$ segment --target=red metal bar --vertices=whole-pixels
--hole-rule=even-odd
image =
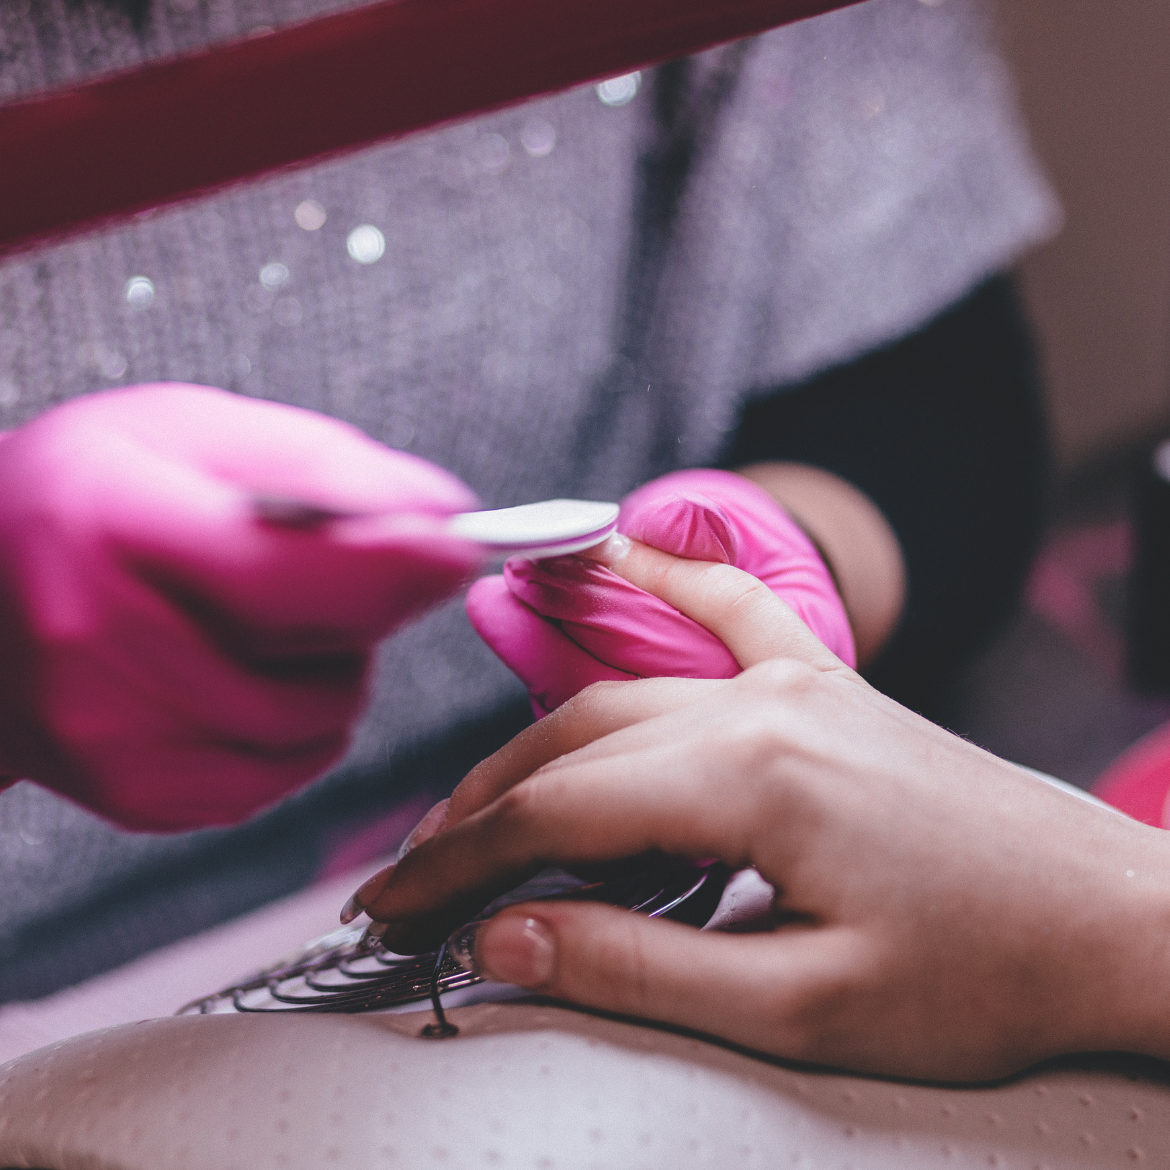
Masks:
[[[290,166],[326,157],[605,76],[612,76],[859,1],[853,0],[387,0],[0,106],[0,254]]]

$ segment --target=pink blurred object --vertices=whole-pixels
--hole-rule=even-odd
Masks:
[[[480,547],[448,533],[447,517],[476,503],[468,488],[439,468],[376,443],[353,427],[311,412],[198,386],[163,384],[98,393],[57,408],[8,435],[0,450],[0,772],[31,777],[126,827],[169,830],[237,822],[318,775],[340,756],[364,701],[371,651],[382,636],[455,590],[482,558]],[[258,520],[251,501],[262,494],[291,496],[337,511],[378,514],[291,528]]]
[[[1093,785],[1092,791],[1095,796],[1137,820],[1157,828],[1170,828],[1170,722],[1146,735],[1119,757]]]
[[[467,609],[473,625],[493,650],[528,686],[537,717],[548,714],[592,682],[658,676],[725,678],[738,674],[741,668],[724,644],[702,626],[593,561],[574,556],[540,561],[510,561],[502,575],[477,580],[467,598]],[[768,494],[743,477],[724,471],[694,470],[668,474],[636,490],[623,502],[618,530],[658,549],[688,558],[732,564],[761,579],[799,615],[826,646],[852,667],[856,655],[848,619],[827,567],[806,534]]]
[[[1027,605],[1111,678],[1119,682],[1123,679],[1125,651],[1123,635],[1106,618],[1099,601],[1099,593],[1103,584],[1123,578],[1130,570],[1133,560],[1133,534],[1128,520],[1059,531],[1048,538],[1035,563],[1026,586]]]

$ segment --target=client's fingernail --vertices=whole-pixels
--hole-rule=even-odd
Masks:
[[[407,836],[397,852],[395,860],[400,861],[414,848],[440,831],[445,823],[450,800],[448,798],[440,801],[429,810]]]
[[[630,539],[620,532],[614,532],[602,543],[577,554],[581,557],[606,565],[613,564],[625,558],[629,553],[632,547]]]
[[[475,940],[483,923],[476,921],[462,927],[450,936],[447,941],[447,954],[465,970],[474,974],[479,974],[474,959]]]
[[[556,963],[554,935],[545,923],[535,918],[505,915],[482,925],[473,937],[475,970],[479,973],[494,980],[531,988],[541,988],[552,980]]]
[[[389,923],[373,922],[366,929],[360,941],[360,945],[372,945],[376,943],[380,943],[389,926]]]
[[[351,896],[342,909],[340,919],[343,925],[350,923],[372,903],[382,892],[388,884],[396,866],[395,862],[379,871],[369,879]]]

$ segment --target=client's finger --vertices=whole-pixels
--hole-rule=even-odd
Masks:
[[[692,704],[724,684],[721,680],[708,680],[661,678],[618,683],[597,683],[582,691],[545,718],[521,732],[507,744],[470,771],[451,796],[445,824],[451,825],[468,817],[547,764],[624,729]]]
[[[721,935],[607,906],[553,902],[513,907],[481,926],[471,942],[476,969],[486,976],[597,1009],[653,1019],[714,1034],[749,1047],[782,1056],[807,1059],[815,1056],[815,1014],[808,1009],[830,989],[840,996],[858,962],[861,940],[850,929],[803,926],[760,935]]]
[[[637,747],[643,736],[631,743],[623,736],[647,725],[657,727],[656,718],[691,706],[696,699],[712,695],[715,689],[729,685],[725,680],[665,679],[639,680],[627,683],[600,683],[589,687],[550,715],[531,726],[471,771],[451,795],[442,812],[431,810],[410,837],[410,850],[416,850],[426,841],[472,816],[546,765],[576,753],[587,752],[592,760],[621,754]],[[380,897],[398,870],[393,864],[372,876],[355,892],[342,911],[343,921],[351,920],[367,908],[376,919]],[[482,845],[485,857],[495,856],[490,840]],[[486,895],[471,911],[476,912],[492,895]],[[498,882],[498,893],[509,887]]]
[[[592,557],[634,585],[663,600],[710,631],[728,647],[743,669],[772,658],[793,658],[822,669],[841,669],[845,665],[821,643],[789,606],[779,599],[765,583],[732,565],[682,559],[625,537],[614,537],[598,550],[590,550]]]
[[[548,865],[617,860],[654,850],[677,856],[716,857],[736,869],[751,864],[757,819],[750,815],[752,796],[745,786],[726,784],[727,754],[715,750],[698,757],[683,744],[690,710],[617,733],[614,739],[644,738],[646,726],[658,727],[661,744],[649,743],[606,760],[600,768],[592,758],[576,766],[570,758],[518,785],[484,809],[417,846],[394,869],[380,892],[365,891],[364,907],[373,919],[386,923],[385,943],[399,953],[415,953],[434,946],[491,900]],[[711,786],[716,785],[723,799],[712,801]]]

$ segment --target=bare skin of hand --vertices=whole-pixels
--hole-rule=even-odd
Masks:
[[[403,952],[431,947],[493,897],[546,865],[611,860],[653,849],[676,855],[717,857],[734,868],[753,866],[774,886],[783,925],[768,933],[724,936],[593,904],[543,903],[511,908],[480,929],[474,947],[476,966],[489,976],[584,1005],[687,1026],[781,1057],[910,1078],[971,1081],[1000,1077],[1063,1051],[1126,1050],[1170,1058],[1170,845],[1165,834],[1064,794],[897,706],[836,660],[770,591],[733,567],[686,561],[634,544],[615,568],[719,634],[747,670],[732,681],[653,680],[595,685],[531,728],[468,775],[430,837],[359,890],[359,903],[386,928],[386,945]]]

